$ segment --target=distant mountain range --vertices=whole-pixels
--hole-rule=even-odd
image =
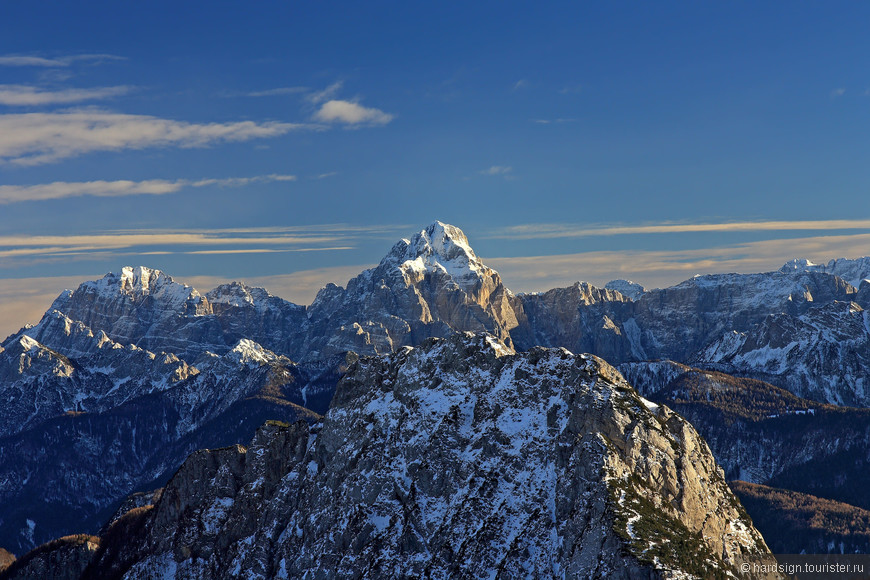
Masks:
[[[72,533],[95,533],[130,493],[164,486],[193,450],[247,443],[265,420],[307,421],[317,433],[325,413],[327,426],[338,412],[333,395],[342,375],[360,376],[361,356],[392,356],[396,366],[408,347],[437,344],[426,341],[484,333],[506,353],[556,347],[595,355],[615,365],[646,398],[676,410],[695,425],[730,478],[778,486],[858,505],[870,439],[864,407],[870,406],[870,259],[835,260],[823,266],[796,259],[775,273],[698,276],[670,288],[649,290],[627,281],[615,281],[600,289],[585,283],[534,294],[513,294],[475,253],[460,229],[437,221],[410,239],[398,241],[379,264],[341,286],[327,284],[309,307],[297,305],[237,282],[203,293],[146,267],[126,268],[61,294],[39,322],[10,336],[0,346],[0,400],[7,402],[0,414],[0,545],[19,554],[50,539]],[[633,542],[611,497],[609,514],[620,542]],[[224,572],[236,562],[276,562],[224,555],[213,565]],[[726,552],[714,546],[708,570],[727,568]],[[645,556],[636,552],[632,562],[612,566],[645,566]],[[388,526],[382,541],[394,542],[398,531]],[[491,420],[498,422],[508,409],[491,410]],[[298,549],[321,550],[314,538]],[[168,517],[158,501],[153,513]],[[333,509],[351,509],[347,498]],[[533,542],[525,550],[550,549]],[[365,436],[350,428],[342,436]],[[259,434],[254,446],[269,444]],[[261,494],[256,501],[279,501]]]

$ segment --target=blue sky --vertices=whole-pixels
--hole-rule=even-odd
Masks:
[[[698,273],[770,270],[799,255],[818,261],[870,254],[870,67],[870,4],[841,2],[697,2],[527,3],[289,2],[81,3],[35,1],[0,5],[0,335],[36,318],[61,289],[131,264],[153,266],[205,291],[222,280],[241,279],[303,304],[327,281],[342,284],[360,269],[377,262],[393,243],[438,219],[462,227],[475,249],[517,291],[545,289],[580,279],[600,284],[618,276],[661,287]]]

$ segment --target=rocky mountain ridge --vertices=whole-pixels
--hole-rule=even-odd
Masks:
[[[780,386],[799,396],[840,405],[855,406],[867,406],[870,391],[870,313],[854,302],[833,301],[809,309],[800,315],[785,313],[770,314],[748,331],[742,332],[733,331],[709,345],[695,356],[695,360],[710,368],[761,379]]]
[[[404,348],[386,357],[361,359],[344,375],[323,426],[266,424],[250,444],[191,454],[152,507],[136,508],[112,525],[88,564],[85,576],[121,575],[125,578],[221,578],[233,576],[289,578],[363,575],[368,578],[423,577],[494,577],[723,578],[739,574],[737,566],[747,557],[769,557],[767,547],[728,488],[705,443],[688,423],[667,409],[642,400],[616,370],[598,358],[557,349],[535,349],[518,355],[489,335],[457,334],[445,340],[431,339],[419,348]],[[123,527],[123,543],[111,537]]]
[[[329,283],[308,307],[300,306],[238,283],[224,285],[204,294],[161,273],[143,267],[126,269],[62,294],[45,317],[50,319],[54,310],[97,334],[101,332],[118,344],[133,344],[155,353],[169,352],[190,363],[205,352],[223,354],[245,337],[295,361],[312,361],[349,351],[365,355],[389,353],[432,336],[443,337],[458,331],[486,331],[523,350],[537,345],[564,346],[576,352],[592,352],[616,364],[649,359],[681,360],[702,366],[720,364],[724,354],[717,352],[716,343],[733,343],[733,334],[752,334],[770,315],[824,319],[819,307],[834,302],[854,303],[865,310],[870,302],[870,281],[862,291],[826,270],[847,274],[852,278],[870,277],[870,259],[840,260],[823,269],[795,260],[774,273],[697,276],[671,288],[646,290],[626,281],[615,281],[603,290],[585,283],[541,293],[513,295],[497,274],[475,255],[462,231],[437,221],[412,238],[398,242],[377,266],[350,280],[345,288]],[[869,404],[868,394],[836,392],[848,378],[815,374],[804,379],[801,394],[834,403]],[[45,320],[33,328],[22,332],[61,352],[68,350],[46,338]],[[757,371],[745,356],[728,368],[732,372],[749,375]],[[765,377],[778,385],[777,377]]]
[[[866,256],[858,259],[832,259],[825,265],[815,264],[805,259],[795,259],[788,262],[780,269],[785,272],[792,271],[807,271],[822,272],[837,276],[858,289],[865,281],[870,281],[870,256]]]
[[[339,377],[357,355],[383,355],[463,331],[488,332],[508,348],[563,347],[575,352],[590,352],[616,364],[664,357],[749,376],[759,373],[755,351],[780,352],[774,328],[784,325],[822,335],[820,341],[808,338],[780,364],[808,369],[797,384],[782,384],[792,375],[767,373],[762,378],[824,401],[870,405],[857,380],[867,376],[867,330],[859,326],[859,311],[870,303],[870,282],[857,288],[829,272],[796,268],[765,274],[700,276],[668,289],[644,290],[623,282],[602,289],[583,283],[538,294],[514,295],[474,252],[460,229],[437,221],[413,237],[398,242],[379,264],[341,286],[327,285],[308,308],[236,282],[202,293],[148,267],[128,268],[61,294],[37,326],[23,328],[0,345],[1,396],[17,402],[7,408],[4,424],[25,427],[0,440],[0,458],[7,462],[0,486],[0,544],[19,552],[45,539],[83,530],[62,527],[74,519],[92,521],[133,491],[146,489],[149,478],[164,480],[193,448],[248,442],[256,425],[268,418],[314,417],[326,411]],[[46,511],[35,492],[25,492],[34,473],[51,489],[55,503]],[[863,260],[839,261],[838,272],[867,277]],[[51,523],[64,502],[80,506],[61,524]],[[835,365],[838,361],[855,361],[846,374]],[[820,365],[818,350],[829,353]]]
[[[7,355],[30,365],[24,368],[25,381],[12,382],[15,390],[5,394],[22,403],[7,407],[6,416],[14,417],[19,408],[36,401],[42,416],[0,438],[0,535],[7,547],[24,552],[34,545],[66,533],[70,529],[96,529],[107,512],[132,491],[145,489],[168,478],[189,453],[199,448],[225,445],[246,439],[266,419],[317,421],[320,415],[301,405],[325,410],[339,375],[340,360],[300,366],[245,339],[222,356],[206,355],[192,368],[170,355],[162,355],[176,362],[166,365],[160,358],[135,347],[111,348],[111,354],[121,356],[117,372],[114,367],[82,368],[80,361],[69,361],[26,336],[17,343],[30,341],[29,351],[19,354],[13,347],[0,354],[0,361]],[[113,383],[111,377],[117,374],[140,377],[126,382],[145,387],[130,390],[114,405],[108,405],[118,391],[93,400],[86,395]],[[190,369],[187,376],[155,390],[149,380],[170,374],[161,368],[162,375],[153,370],[153,366]],[[47,379],[30,360],[48,358],[55,365]],[[78,411],[62,409],[69,401],[57,400],[69,392],[79,392]]]

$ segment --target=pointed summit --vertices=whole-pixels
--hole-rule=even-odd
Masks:
[[[475,254],[462,230],[457,227],[436,221],[410,239],[402,239],[381,262],[382,267],[397,264],[407,282],[413,282],[422,278],[426,273],[445,274],[467,293],[484,278],[496,272],[487,267]]]
[[[346,289],[333,285],[323,288],[307,311],[308,320],[315,321],[306,349],[309,356],[328,356],[350,350],[362,354],[378,354],[417,344],[427,337],[444,337],[460,331],[488,332],[510,346],[510,329],[518,326],[516,309],[522,306],[502,283],[498,273],[484,264],[475,254],[461,229],[437,220],[409,239],[400,239],[376,267],[366,270],[348,282]]]

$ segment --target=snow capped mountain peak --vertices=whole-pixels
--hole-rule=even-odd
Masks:
[[[120,280],[121,289],[128,288],[140,294],[145,294],[150,290],[152,277],[156,280],[163,274],[158,270],[154,270],[141,266],[134,268],[128,266],[122,268]]]
[[[795,258],[784,264],[780,269],[781,272],[806,271],[819,266],[820,265],[816,264],[805,258]]]
[[[23,351],[26,352],[36,349],[44,348],[39,342],[30,337],[26,335],[21,335],[18,339],[18,341],[21,346]]]
[[[126,266],[121,269],[120,273],[110,272],[100,279],[81,284],[80,289],[86,289],[107,297],[116,296],[120,294],[128,296],[135,302],[147,296],[154,296],[169,304],[180,305],[192,299],[197,302],[201,298],[199,292],[187,285],[175,282],[171,277],[161,271],[143,266],[134,267]],[[57,301],[62,301],[64,294]]]
[[[252,308],[261,313],[265,313],[271,310],[279,309],[283,306],[298,308],[294,305],[270,294],[265,288],[251,287],[239,282],[235,281],[228,284],[223,284],[208,292],[205,296],[213,310],[220,311],[224,308]]]
[[[456,227],[439,221],[435,221],[412,238],[401,240],[382,261],[382,265],[397,265],[407,280],[419,280],[426,272],[447,274],[462,290],[470,290],[484,276],[492,272],[475,254],[462,230]]]
[[[38,324],[23,331],[27,336],[52,349],[60,351],[73,358],[92,354],[108,344],[110,349],[116,346],[102,331],[96,337],[90,328],[81,322],[74,320],[57,310],[49,310],[43,317]]]
[[[855,287],[859,287],[862,281],[870,278],[870,255],[860,258],[852,259],[842,258],[830,260],[827,264],[816,264],[806,259],[795,259],[788,262],[779,270],[782,272],[792,272],[796,271],[807,272],[821,272],[839,277]]]
[[[641,285],[629,280],[619,279],[617,280],[612,280],[605,285],[605,289],[617,291],[624,296],[633,300],[639,299],[647,290]]]
[[[264,348],[260,344],[248,339],[241,339],[224,357],[240,365],[254,363],[255,365],[268,363],[276,359],[276,355]]]
[[[137,304],[149,297],[159,302],[161,310],[194,314],[203,314],[207,308],[207,303],[196,289],[186,284],[175,282],[170,276],[159,270],[141,266],[136,267],[124,266],[119,273],[111,272],[100,279],[83,283],[77,290],[68,295],[61,295],[55,302],[55,308],[67,313],[66,304],[70,299],[74,301],[79,294],[95,294],[98,301],[128,301]]]
[[[218,303],[227,304],[233,306],[242,306],[243,304],[254,305],[254,299],[251,291],[260,289],[252,289],[237,281],[234,281],[227,284],[223,284],[217,287],[208,294],[209,302],[214,304]]]

